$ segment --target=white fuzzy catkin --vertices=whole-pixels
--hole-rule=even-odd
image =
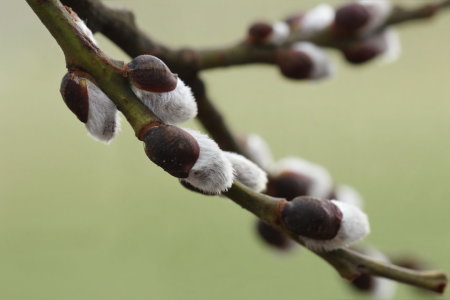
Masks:
[[[272,24],[272,31],[268,38],[268,42],[275,45],[279,45],[283,44],[286,40],[290,33],[290,29],[288,24],[287,23],[282,21],[279,21]]]
[[[337,234],[333,239],[327,240],[319,240],[302,237],[306,247],[314,251],[331,251],[352,245],[362,239],[370,233],[370,227],[367,215],[358,208],[356,206],[334,200],[330,200],[342,212],[342,219],[340,227]],[[324,201],[330,201],[328,200],[321,200]]]
[[[368,21],[358,32],[362,35],[366,35],[372,33],[381,26],[385,22],[392,12],[393,8],[392,2],[389,0],[360,0],[356,2],[365,7],[369,10],[370,17]]]
[[[381,34],[385,44],[385,47],[384,52],[381,58],[383,63],[391,63],[395,61],[400,57],[402,50],[401,45],[400,38],[397,31],[393,29],[389,28],[385,30],[381,33]]]
[[[362,209],[363,205],[363,201],[361,196],[353,187],[346,185],[339,185],[338,187],[337,185],[335,192],[336,196],[336,200],[345,203],[356,206],[357,207],[361,209]]]
[[[334,73],[334,65],[325,51],[313,44],[309,42],[299,42],[292,45],[292,48],[296,50],[304,53],[309,56],[313,63],[313,68],[309,78],[316,79],[320,79],[332,76]]]
[[[88,112],[88,120],[85,125],[90,135],[97,140],[105,143],[109,143],[118,131],[120,126],[116,106],[114,104],[103,91],[90,81],[86,79],[88,92],[88,101],[89,105]]]
[[[194,118],[197,114],[197,104],[190,88],[191,87],[186,86],[182,80],[178,78],[176,87],[174,90],[167,92],[159,93],[142,90],[133,85],[130,86],[134,92],[144,105],[148,107],[162,122],[169,124],[175,124],[184,122]]]
[[[262,139],[259,135],[255,134],[248,134],[243,138],[242,145],[243,150],[249,158],[264,170],[270,170],[272,167],[274,162],[270,148],[264,139]]]
[[[196,188],[209,194],[219,194],[230,188],[233,182],[233,169],[232,164],[226,157],[223,151],[219,147],[215,141],[211,139],[206,135],[192,129],[184,128],[185,130],[195,138],[200,148],[199,156],[196,162],[190,171],[188,177],[182,180],[187,182]]]
[[[333,23],[335,15],[335,11],[333,7],[327,4],[321,4],[306,12],[301,19],[301,21],[299,22],[297,30],[301,37],[307,38],[323,30],[328,27]]]
[[[306,160],[300,158],[294,157],[287,157],[275,163],[270,173],[275,176],[287,171],[293,172],[307,177],[311,179],[312,184],[308,191],[308,196],[316,197],[320,199],[326,199],[331,193],[333,186],[332,178],[327,170],[321,166],[312,163]]]
[[[234,172],[235,180],[236,180],[244,185],[257,192],[261,192],[265,190],[268,180],[266,172],[264,171],[254,163],[249,160],[243,156],[236,153],[228,152],[223,152],[227,158],[232,164]]]

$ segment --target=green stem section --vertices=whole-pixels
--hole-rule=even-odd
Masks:
[[[125,116],[137,134],[147,124],[158,119],[136,98],[130,87],[124,72],[123,63],[115,62],[109,58],[97,47],[79,30],[72,17],[65,7],[57,0],[26,0],[29,5],[54,37],[63,51],[65,56],[68,68],[82,71],[87,73],[95,79],[95,83],[103,90]]]

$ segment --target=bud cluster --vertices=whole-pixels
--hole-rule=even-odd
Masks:
[[[378,57],[382,57],[385,61],[390,62],[398,58],[400,51],[400,44],[398,36],[394,30],[390,28],[379,30],[391,14],[393,9],[392,1],[386,0],[360,0],[350,4],[345,5],[336,9],[336,15],[333,26],[334,32],[339,36],[344,35],[352,35],[360,37],[356,41],[342,48],[342,52],[346,60],[351,63],[356,64],[364,63]]]
[[[350,245],[361,239],[369,233],[369,225],[367,217],[361,210],[361,199],[358,193],[349,186],[342,185],[334,186],[329,172],[323,167],[300,158],[288,157],[277,162],[273,161],[266,143],[262,142],[262,138],[256,139],[253,135],[249,135],[258,143],[254,143],[241,139],[241,143],[250,158],[257,157],[259,161],[268,162],[265,168],[269,174],[269,180],[265,193],[272,196],[285,198],[288,202],[282,209],[280,213],[280,221],[284,227],[300,236],[305,243],[306,247],[316,251],[329,251]],[[281,232],[260,220],[259,219],[257,227],[260,237],[271,246],[280,249],[287,249],[294,244]]]
[[[396,32],[389,28],[381,29],[391,14],[393,6],[390,0],[358,0],[353,3],[334,8],[326,4],[321,4],[305,12],[293,15],[284,20],[272,24],[261,22],[255,23],[249,28],[247,40],[252,44],[261,45],[284,46],[275,48],[275,62],[284,76],[290,79],[301,80],[314,80],[323,79],[334,75],[334,65],[324,50],[305,40],[327,31],[330,38],[353,37],[352,42],[342,44],[338,47],[346,60],[353,64],[361,64],[378,57],[383,58],[385,62],[391,62],[398,58],[400,51],[400,43]],[[288,39],[290,35],[301,41],[291,44]]]
[[[171,125],[186,121],[195,117],[197,113],[197,105],[190,89],[159,59],[150,55],[140,55],[127,64],[126,70],[132,89],[141,102],[151,110],[157,118],[166,124],[157,125],[147,128],[140,136],[145,145],[145,152],[152,161],[170,174],[180,179],[181,184],[189,189],[209,195],[219,194],[230,188],[234,179],[257,191],[264,191],[267,181],[267,176],[265,172],[244,157],[237,154],[222,151],[214,140],[196,130],[185,128],[181,128]]]

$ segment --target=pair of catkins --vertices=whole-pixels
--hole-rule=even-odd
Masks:
[[[358,0],[353,3],[344,5],[335,9],[327,4],[321,4],[306,12],[290,16],[283,21],[279,21],[272,24],[264,22],[255,23],[249,29],[247,39],[249,43],[256,45],[270,45],[277,46],[276,61],[281,73],[288,78],[295,79],[322,79],[332,76],[335,72],[335,67],[328,55],[323,49],[308,41],[296,42],[286,47],[279,47],[289,43],[289,39],[306,40],[318,34],[323,34],[326,30],[326,38],[331,42],[351,37],[353,42],[343,44],[338,48],[349,63],[358,64],[367,62],[377,57],[382,57],[385,62],[395,61],[400,53],[400,43],[397,33],[390,28],[379,30],[386,21],[394,8],[390,0]]]
[[[149,55],[140,55],[126,65],[124,74],[128,77],[131,88],[139,99],[159,120],[148,124],[138,137],[144,142],[146,155],[156,164],[175,177],[179,178],[183,185],[201,193],[213,195],[220,194],[230,188],[234,180],[257,192],[265,192],[268,179],[265,171],[243,156],[235,153],[222,151],[216,143],[206,135],[191,129],[178,127],[174,125],[194,118],[197,113],[197,106],[191,91],[177,75],[172,73],[160,59]],[[359,240],[370,232],[367,217],[358,208],[334,201],[325,201],[314,198],[304,198],[300,197],[286,203],[279,214],[282,226],[301,237],[305,242],[306,246],[316,251],[329,251],[347,246]],[[115,136],[118,126],[117,108],[104,92],[85,75],[77,72],[69,72],[64,76],[61,86],[61,93],[65,102],[72,112],[85,124],[88,131],[94,138],[107,143]],[[92,33],[80,19],[74,17],[79,30],[95,43]]]
[[[240,145],[250,159],[267,171],[269,179],[266,188],[265,193],[271,196],[287,199],[288,203],[282,212],[281,219],[285,227],[301,236],[305,246],[315,251],[328,251],[350,245],[360,240],[370,232],[370,228],[367,216],[362,212],[362,201],[359,193],[347,185],[334,185],[331,175],[324,167],[298,157],[287,157],[274,162],[269,146],[259,135],[251,134],[240,139]],[[285,234],[272,226],[258,219],[257,226],[257,231],[262,240],[269,245],[281,250],[290,249],[294,244]]]

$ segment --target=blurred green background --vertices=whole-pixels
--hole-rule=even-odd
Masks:
[[[176,180],[148,161],[128,124],[124,123],[121,134],[108,147],[87,137],[83,126],[65,106],[59,94],[60,78],[65,74],[63,55],[55,42],[24,1],[8,1],[7,8],[0,9],[0,137],[0,300],[41,300],[202,299],[365,299],[351,291],[332,269],[317,257],[302,249],[283,256],[263,246],[254,234],[254,217],[226,199],[205,197],[185,191]],[[267,66],[249,66],[204,72],[211,95],[235,131],[260,133],[271,145],[275,157],[298,155],[326,166],[337,181],[353,185],[364,195],[373,233],[366,241],[391,254],[416,253],[427,259],[436,267],[450,272],[449,196],[450,192],[450,59],[450,10],[429,22],[409,24],[399,27],[404,51],[399,61],[390,65],[370,64],[359,67],[346,66],[338,53],[332,52],[338,65],[337,78],[318,84],[288,81],[281,77],[275,68]],[[108,3],[127,6],[136,12],[139,25],[156,38],[173,46],[213,46],[231,43],[242,37],[249,23],[258,19],[276,20],[292,12],[311,7],[318,1],[268,0],[212,1],[208,0],[174,1],[116,0]],[[431,299],[433,295],[416,293],[414,289],[401,285],[396,299]],[[103,37],[97,36],[102,49],[117,59],[129,60],[124,54]],[[413,6],[426,1],[402,1]],[[186,126],[199,126],[194,121]],[[328,1],[336,5],[342,1]]]

